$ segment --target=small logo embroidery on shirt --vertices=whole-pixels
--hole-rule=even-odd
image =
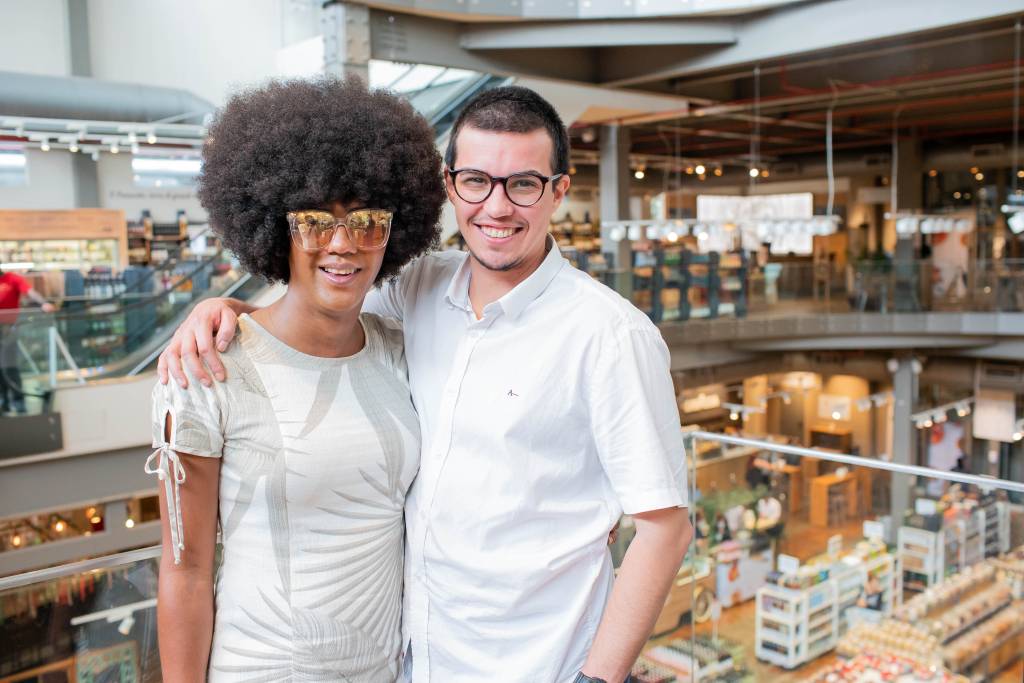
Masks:
[[[514,392],[515,391],[509,390],[507,394],[508,397],[518,397],[519,395]]]

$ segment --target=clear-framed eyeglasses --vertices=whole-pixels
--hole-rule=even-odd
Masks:
[[[349,241],[359,250],[370,251],[382,249],[386,246],[390,233],[393,211],[385,209],[368,208],[349,211],[344,218],[337,218],[331,212],[323,210],[302,210],[288,212],[286,216],[292,238],[296,245],[305,251],[312,252],[323,250],[330,244],[339,228],[344,228]]]

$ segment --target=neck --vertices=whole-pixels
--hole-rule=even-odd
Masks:
[[[483,309],[488,305],[498,300],[524,281],[538,269],[545,259],[551,248],[550,242],[545,242],[545,248],[538,257],[524,262],[515,268],[505,271],[492,270],[485,267],[470,254],[470,269],[469,300],[477,319],[483,318]]]
[[[365,342],[363,329],[359,321],[359,308],[342,311],[328,311],[311,303],[307,298],[289,288],[285,295],[269,306],[253,313],[252,317],[281,341],[297,351],[308,355],[327,358],[338,358],[354,355],[363,348]]]

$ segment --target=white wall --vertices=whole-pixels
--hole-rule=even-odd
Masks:
[[[129,221],[138,218],[144,209],[149,209],[156,222],[174,222],[178,210],[185,210],[188,217],[194,220],[205,220],[206,214],[198,202],[195,189],[182,187],[170,188],[135,187],[131,165],[131,155],[125,154],[103,154],[98,162],[98,178],[101,208],[123,209]]]
[[[66,0],[5,0],[2,5],[3,18],[0,22],[0,70],[26,73],[63,76],[70,74],[66,4]]]
[[[99,79],[155,85],[189,90],[217,105],[223,104],[231,90],[274,76],[276,51],[282,47],[282,0],[145,0],[89,0],[89,23],[93,76]]]
[[[43,152],[39,150],[26,150],[28,185],[19,187],[0,187],[0,209],[64,209],[75,208],[74,180],[71,156],[67,152],[54,150],[49,152]]]

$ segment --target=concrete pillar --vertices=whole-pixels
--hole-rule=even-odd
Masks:
[[[91,52],[88,22],[88,0],[66,0],[70,76],[91,77]],[[75,203],[75,207],[100,207],[99,189],[97,164],[86,154],[69,152],[72,156],[72,169]]]
[[[894,178],[890,179],[896,193],[897,208],[902,211],[909,210],[919,210],[923,208],[923,190],[925,169],[923,165],[922,146],[920,141],[916,136],[900,140],[897,145],[896,150],[898,154],[897,163],[897,171]]]
[[[339,76],[356,75],[369,83],[368,62],[370,58],[370,37],[369,8],[364,5],[359,5],[346,2],[334,2],[323,7],[321,18],[322,32],[324,39],[324,73]]]
[[[599,183],[600,205],[600,215],[602,222],[609,221],[628,220],[630,216],[629,199],[629,180],[630,168],[629,159],[630,137],[628,128],[613,125],[601,126],[600,136]],[[606,254],[611,254],[618,274],[615,289],[628,298],[632,288],[631,270],[632,266],[631,246],[628,236],[618,242],[612,241],[609,228],[601,226],[602,251]]]
[[[916,428],[912,423],[911,417],[917,397],[917,376],[914,370],[914,357],[910,353],[899,356],[896,371],[893,376],[893,417],[892,462],[902,464],[916,464]],[[910,504],[911,475],[892,473],[890,511],[892,519],[889,543],[895,543],[897,530],[902,523],[902,515]]]

